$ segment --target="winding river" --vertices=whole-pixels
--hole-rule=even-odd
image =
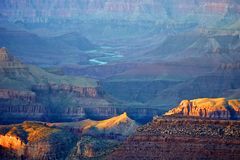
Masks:
[[[96,50],[91,50],[86,53],[97,55],[95,56],[97,57],[89,59],[89,61],[91,64],[100,65],[104,65],[114,61],[121,60],[119,59],[123,58],[123,55],[119,54],[116,50],[115,48],[107,46],[103,46],[98,49]]]

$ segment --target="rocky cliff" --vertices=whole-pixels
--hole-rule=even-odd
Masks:
[[[239,118],[239,112],[240,104],[239,100],[227,100],[224,98],[200,98],[202,99],[187,100],[183,100],[178,107],[174,108],[163,115],[169,116],[171,115],[186,116],[190,116],[206,118],[225,119],[235,119]]]
[[[191,0],[185,0],[180,2],[175,0],[166,1],[162,0],[159,1],[153,0],[146,1],[142,0],[121,0],[117,2],[111,0],[89,1],[78,1],[74,0],[70,1],[50,1],[39,2],[33,1],[10,1],[4,0],[0,6],[1,11],[4,16],[9,16],[11,20],[17,20],[21,19],[33,22],[40,22],[45,23],[52,19],[81,19],[86,18],[87,15],[90,15],[89,19],[114,19],[118,18],[132,20],[132,21],[141,19],[146,21],[150,20],[155,21],[157,17],[168,18],[173,18],[186,16],[186,17],[192,14],[200,15],[200,16],[208,14],[213,17],[218,14],[222,15],[226,15],[229,10],[239,13],[239,5],[238,1],[234,0],[218,0],[220,1],[212,0],[197,1]],[[125,15],[126,17],[121,16],[119,15]],[[15,9],[18,12],[14,12]]]
[[[238,159],[240,151],[239,148],[240,142],[239,121],[219,120],[210,120],[175,118],[155,118],[152,122],[139,128],[136,134],[132,136],[121,146],[112,153],[108,158],[112,160],[115,159],[157,159],[182,159],[186,160],[195,159],[220,159],[224,160],[233,159]]]
[[[0,12],[4,19],[5,19],[16,24],[25,24],[30,26],[27,28],[41,28],[45,25],[46,29],[52,28],[52,30],[56,29],[60,30],[69,29],[79,30],[86,35],[95,37],[99,36],[106,37],[107,34],[110,37],[119,37],[132,35],[136,35],[148,32],[154,29],[158,30],[164,28],[176,31],[183,26],[215,27],[220,26],[224,28],[235,25],[239,15],[239,4],[237,0],[205,0],[203,1],[187,0],[182,1],[172,0],[167,1],[163,0],[118,0],[120,1],[106,0],[93,1],[91,0],[75,0],[69,1],[65,0],[61,1],[52,1],[48,0],[43,2],[30,1],[25,0],[20,2],[3,0],[0,6]],[[64,24],[60,28],[58,24]],[[99,25],[96,30],[95,25]]]
[[[36,98],[36,94],[34,92],[28,91],[21,91],[9,89],[0,89],[0,99],[20,99],[24,101],[31,102],[35,102]]]
[[[42,123],[32,122],[25,122],[21,124],[5,126],[0,126],[0,147],[1,159],[37,159],[41,160],[46,159],[64,159],[70,151],[73,146],[76,142],[76,138],[70,133],[59,129],[48,127]]]

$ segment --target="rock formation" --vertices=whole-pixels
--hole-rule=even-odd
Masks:
[[[26,71],[26,66],[16,59],[11,55],[10,55],[5,47],[1,47],[3,48],[0,48],[0,75],[5,76],[13,76],[15,74],[19,74],[19,76],[22,74],[26,74],[27,70]]]
[[[239,149],[240,141],[240,134],[239,121],[221,120],[208,120],[185,118],[169,118],[171,117],[160,118],[156,117],[152,122],[139,128],[137,132],[126,141],[109,156],[108,155],[108,159],[115,160],[123,160],[130,159],[128,160],[155,159],[164,159],[168,160],[173,159],[187,160],[196,159],[220,159],[224,160],[233,159],[238,159],[240,155],[240,147]]]
[[[104,159],[105,156],[112,152],[112,150],[124,141],[128,136],[133,134],[139,126],[136,122],[128,117],[126,112],[122,114],[102,121],[84,120],[79,122],[59,123],[48,123],[48,125],[53,127],[71,131],[73,133],[81,137],[68,158],[71,159],[82,159],[86,158]]]
[[[222,119],[238,119],[239,117],[239,112],[240,104],[239,100],[227,100],[224,98],[199,98],[201,99],[187,100],[183,100],[178,107],[174,108],[163,115],[169,116],[171,115],[186,116],[190,116],[207,118]]]
[[[48,159],[64,159],[68,154],[73,146],[76,142],[76,138],[70,133],[62,130],[49,127],[42,123],[32,122],[25,122],[21,124],[4,126],[0,126],[0,148],[1,158],[6,159],[37,159],[41,160]]]
[[[4,46],[3,48],[0,48],[0,60],[1,62],[8,61],[12,60],[12,57],[8,55],[7,50]]]
[[[61,123],[49,123],[50,126],[53,126],[63,128],[70,130],[74,132],[79,131],[78,135],[79,134],[90,135],[96,136],[100,135],[102,136],[106,135],[106,137],[124,138],[133,133],[139,125],[135,121],[128,117],[126,111],[122,114],[105,120],[96,121],[88,119],[79,122]]]

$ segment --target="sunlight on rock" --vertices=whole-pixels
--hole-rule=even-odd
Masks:
[[[201,99],[187,100],[183,100],[178,107],[172,109],[164,114],[165,116],[174,115],[193,116],[197,117],[216,118],[228,119],[232,119],[237,118],[234,116],[239,116],[239,110],[240,104],[238,100],[227,100],[224,98],[199,98]],[[237,115],[232,115],[233,113]]]

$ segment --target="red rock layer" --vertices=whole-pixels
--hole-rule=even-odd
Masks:
[[[108,158],[112,160],[123,160],[127,159],[131,160],[138,159],[152,159],[157,160],[162,159],[169,160],[180,159],[178,160],[207,159],[219,159],[224,160],[235,159],[239,159],[240,155],[240,126],[239,128],[240,122],[236,121],[218,120],[185,119],[166,119],[157,118],[153,122],[138,129],[138,131],[135,135],[131,137],[120,147],[113,152]]]

